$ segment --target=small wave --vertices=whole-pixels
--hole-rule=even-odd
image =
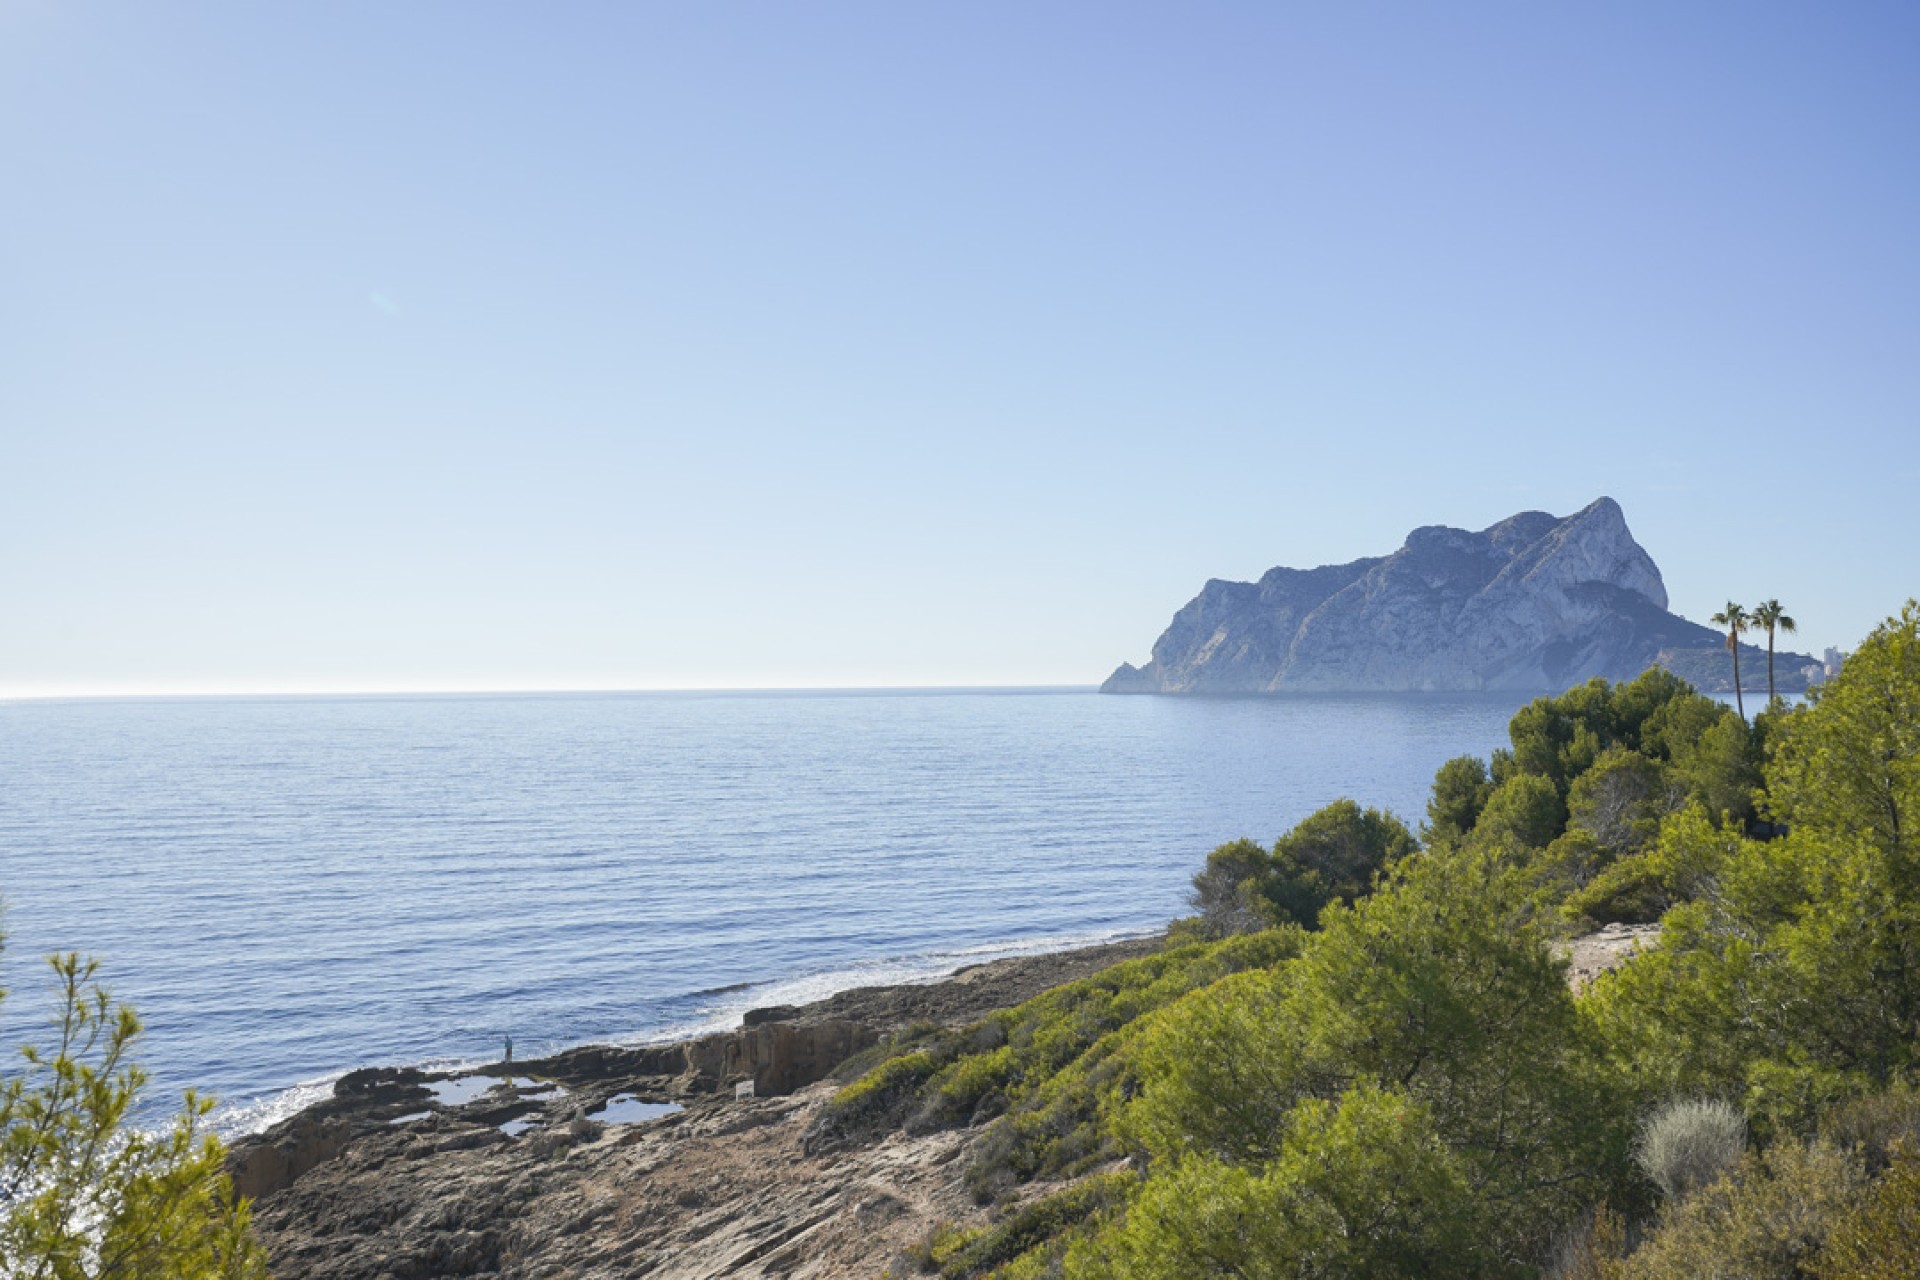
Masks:
[[[692,1017],[590,1042],[626,1046],[657,1045],[736,1029],[745,1011],[763,1006],[808,1004],[858,987],[930,984],[945,979],[958,970],[1002,959],[1072,950],[1151,936],[1153,931],[1117,930],[1013,940],[878,958],[788,978],[730,984],[690,993],[690,998],[730,997],[709,1005]],[[210,1118],[214,1132],[228,1140],[261,1132],[332,1095],[334,1083],[346,1072],[340,1071],[252,1099],[219,1105]],[[410,1064],[421,1071],[456,1074],[472,1072],[495,1063],[474,1058],[441,1056]],[[559,1043],[517,1046],[526,1058],[538,1058],[579,1046]]]
[[[224,1103],[217,1106],[209,1118],[212,1131],[225,1140],[261,1132],[332,1095],[333,1084],[344,1072],[322,1078],[303,1082],[286,1089],[249,1100]]]
[[[1113,930],[995,942],[873,959],[790,978],[739,984],[693,995],[733,995],[688,1019],[615,1037],[609,1043],[626,1046],[651,1045],[733,1030],[748,1009],[782,1005],[804,1005],[859,987],[933,984],[962,969],[997,960],[1072,950],[1152,936],[1156,930]]]

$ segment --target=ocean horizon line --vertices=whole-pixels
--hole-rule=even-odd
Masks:
[[[16,690],[0,688],[0,704],[66,702],[124,702],[222,700],[467,698],[661,696],[960,694],[1097,692],[1099,683],[994,682],[974,684],[669,685],[649,686],[515,686],[287,688],[163,689]]]

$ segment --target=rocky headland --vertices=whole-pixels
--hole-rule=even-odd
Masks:
[[[1274,567],[1254,583],[1212,580],[1176,614],[1143,667],[1122,664],[1102,685],[1102,692],[1203,694],[1557,691],[1593,677],[1629,680],[1652,665],[1666,666],[1710,692],[1733,687],[1724,634],[1671,613],[1661,572],[1629,531],[1619,504],[1604,496],[1570,517],[1525,511],[1478,532],[1439,526],[1417,528],[1394,554],[1308,570]],[[1781,690],[1800,691],[1812,657],[1779,651],[1774,664]],[[1741,646],[1742,684],[1765,689],[1766,650]]]
[[[229,1162],[238,1190],[254,1199],[255,1225],[278,1280],[424,1280],[441,1277],[699,1280],[711,1278],[879,1276],[940,1226],[983,1226],[990,1214],[965,1184],[966,1156],[983,1131],[976,1124],[830,1145],[808,1142],[817,1116],[841,1085],[835,1067],[909,1029],[970,1026],[987,1014],[1159,947],[1157,938],[977,965],[934,984],[856,989],[813,1004],[750,1011],[736,1030],[663,1046],[587,1048],[458,1074],[378,1067],[343,1076],[329,1099],[232,1148]],[[1569,981],[1579,987],[1650,941],[1658,927],[1613,927],[1568,943]],[[1030,1200],[1051,1187],[1017,1193]]]

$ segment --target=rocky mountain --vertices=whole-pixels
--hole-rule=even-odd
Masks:
[[[1671,614],[1660,570],[1629,532],[1619,504],[1604,496],[1570,517],[1524,511],[1477,533],[1438,525],[1415,529],[1394,554],[1308,570],[1275,567],[1254,583],[1211,580],[1173,619],[1142,668],[1123,663],[1101,687],[1108,693],[1320,693],[1448,691],[1558,691],[1595,676],[1628,680],[1654,664],[1679,669],[1692,680],[1726,667],[1718,687],[1733,687],[1723,633]],[[1811,657],[1777,653],[1776,674],[1782,691],[1802,690]],[[1766,662],[1764,648],[1741,646],[1742,685],[1765,690]]]

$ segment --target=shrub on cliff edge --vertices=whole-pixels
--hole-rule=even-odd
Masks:
[[[264,1258],[250,1236],[246,1203],[235,1198],[223,1169],[224,1149],[202,1125],[211,1103],[188,1092],[183,1111],[163,1134],[130,1128],[126,1118],[147,1077],[127,1056],[141,1026],[129,1006],[114,1003],[96,980],[97,965],[71,954],[50,959],[61,996],[53,1051],[22,1047],[20,1067],[0,1075],[0,1280],[92,1280],[123,1276],[135,1280],[266,1280]]]

